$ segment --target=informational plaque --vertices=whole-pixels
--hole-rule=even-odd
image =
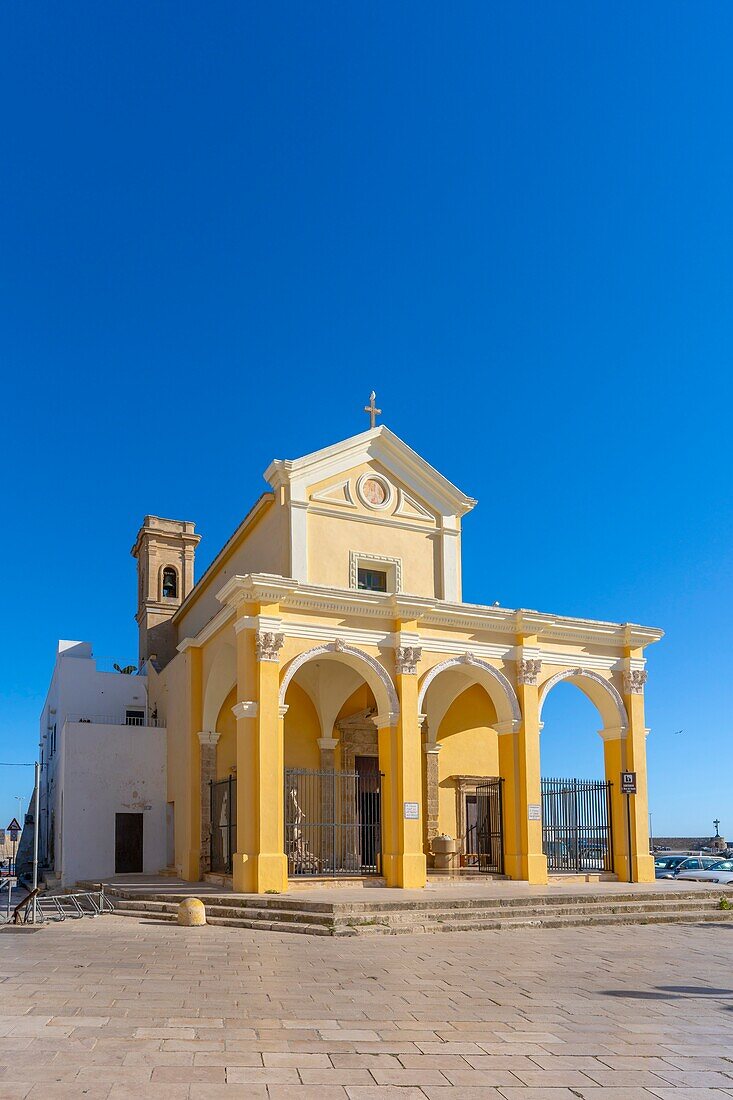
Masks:
[[[533,821],[537,821],[541,820],[541,808],[540,804],[528,804],[528,820]]]
[[[418,802],[404,802],[404,819],[409,820],[419,820],[419,806]]]
[[[625,794],[636,794],[637,792],[636,772],[627,772],[621,772],[621,792]]]

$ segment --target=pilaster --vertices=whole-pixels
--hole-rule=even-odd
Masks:
[[[398,632],[395,665],[395,683],[400,705],[399,716],[387,735],[384,729],[379,731],[380,765],[385,775],[391,824],[385,835],[384,872],[388,885],[409,888],[420,888],[426,884],[426,858],[423,847],[423,805],[421,719],[418,708],[418,685],[417,668],[421,655],[420,647],[411,644],[415,636],[416,623],[397,622]],[[388,744],[390,750],[388,768],[383,753]]]
[[[236,629],[239,701],[234,710],[237,721],[237,847],[233,863],[233,883],[235,891],[263,893],[269,891],[284,892],[287,888],[287,861],[284,849],[284,785],[283,730],[284,709],[279,707],[280,653],[284,640],[277,628],[278,605],[258,605],[250,627]],[[241,604],[237,611],[238,621],[245,619],[251,609]]]
[[[192,647],[187,650],[187,685],[189,700],[188,712],[189,720],[189,759],[190,763],[189,780],[190,800],[189,815],[187,825],[187,842],[184,859],[183,876],[187,881],[198,881],[201,876],[200,858],[201,850],[201,781],[200,744],[198,736],[202,722],[202,650],[198,647]]]
[[[505,734],[500,737],[500,756],[509,764],[508,756],[513,757],[514,798],[507,798],[509,782],[505,783],[505,804],[511,801],[514,821],[514,851],[510,854],[518,877],[534,884],[547,884],[547,860],[542,847],[539,695],[538,687],[541,670],[537,637],[521,635],[517,640],[517,694],[522,718],[516,734]],[[514,740],[514,751],[509,754],[507,745],[502,755],[503,742],[510,737]]]
[[[202,731],[197,734],[200,746],[200,801],[201,819],[200,834],[201,839],[200,850],[200,872],[202,877],[210,869],[211,855],[211,807],[210,782],[216,778],[216,746],[220,737],[219,732],[209,731]]]

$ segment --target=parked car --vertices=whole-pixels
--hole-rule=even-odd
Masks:
[[[714,883],[733,883],[733,859],[719,860],[709,867],[700,869],[683,869],[676,877],[680,879],[702,881]]]
[[[676,879],[681,873],[689,871],[700,871],[710,869],[715,863],[721,862],[713,857],[702,856],[698,857],[678,856],[669,856],[655,859],[655,878],[660,879]]]

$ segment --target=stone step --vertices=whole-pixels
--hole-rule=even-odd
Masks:
[[[583,925],[649,923],[730,919],[729,913],[717,908],[718,899],[715,894],[702,896],[667,898],[654,902],[637,896],[633,901],[620,902],[613,898],[606,898],[604,903],[579,906],[570,905],[547,907],[537,903],[538,899],[524,899],[524,906],[494,910],[443,907],[438,910],[385,910],[346,914],[314,913],[296,907],[288,910],[213,904],[207,900],[207,918],[211,924],[267,930],[339,936],[419,932],[493,930],[517,927],[575,927]],[[116,898],[115,902],[118,915],[175,920],[178,901],[169,898],[164,900]]]
[[[224,916],[215,913],[207,914],[207,922],[212,925],[273,932],[342,937],[372,935],[392,935],[422,933],[492,931],[507,931],[512,929],[623,926],[631,924],[705,923],[731,921],[730,913],[706,910],[694,913],[686,912],[619,914],[600,914],[593,916],[516,917],[504,919],[485,919],[454,921],[433,921],[398,924],[374,921],[368,924],[340,922],[331,927],[312,924],[302,924]],[[176,912],[128,909],[117,911],[119,915],[144,920],[157,919],[173,923],[176,919]]]
[[[715,890],[686,892],[652,891],[641,893],[630,892],[594,895],[583,894],[501,897],[428,898],[403,902],[394,900],[386,902],[378,897],[346,903],[299,898],[295,895],[253,896],[235,896],[230,893],[204,894],[205,905],[222,905],[226,907],[288,912],[294,911],[335,916],[365,914],[434,912],[442,909],[480,911],[488,913],[505,912],[529,907],[549,910],[582,906],[594,908],[626,903],[642,904],[651,903],[684,903],[691,902],[716,904],[725,888]],[[194,884],[187,892],[145,893],[145,900],[170,903],[176,903],[195,892]],[[110,897],[132,900],[140,899],[140,894],[125,888],[110,886],[106,890]]]

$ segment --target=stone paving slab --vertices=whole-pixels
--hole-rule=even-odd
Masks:
[[[195,929],[113,916],[46,926],[34,937],[0,933],[0,1100],[73,1097],[88,1100],[331,1100],[366,1100],[396,1097],[407,1100],[703,1100],[733,1096],[733,925],[713,924],[456,933],[451,936],[337,940],[213,927]]]

